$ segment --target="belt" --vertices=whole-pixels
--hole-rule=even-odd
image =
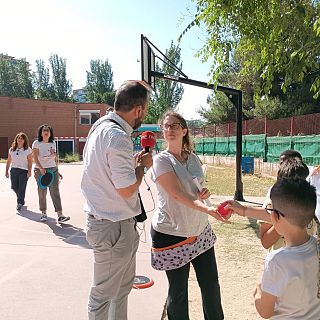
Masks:
[[[97,215],[92,214],[88,214],[88,218],[89,217],[96,220],[101,221],[105,220],[112,221],[110,220]],[[135,226],[137,222],[135,218],[136,217],[131,217],[133,218],[129,218],[122,220],[121,220],[117,222],[125,221],[129,221],[134,220],[135,222]]]
[[[94,219],[97,220],[101,221],[104,220],[108,220],[110,219],[106,219],[100,216],[92,214],[88,214],[89,217]]]

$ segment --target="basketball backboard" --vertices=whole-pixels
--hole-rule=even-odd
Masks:
[[[147,38],[142,35],[141,36],[141,68],[142,80],[149,84],[154,91],[155,87],[155,77],[151,75],[151,71],[155,71],[155,55],[149,43],[148,42]]]

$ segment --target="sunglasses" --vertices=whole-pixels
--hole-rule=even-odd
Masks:
[[[174,130],[178,130],[180,127],[183,128],[181,124],[182,123],[173,123],[171,124],[164,124],[160,125],[160,127],[161,129],[166,131],[170,129]]]
[[[278,216],[279,219],[281,217],[279,216],[285,217],[285,214],[280,211],[280,210],[272,208],[265,208],[266,211],[270,213],[275,212]]]

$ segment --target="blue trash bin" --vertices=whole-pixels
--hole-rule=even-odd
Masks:
[[[254,157],[242,157],[242,173],[251,174],[255,173],[254,172]]]

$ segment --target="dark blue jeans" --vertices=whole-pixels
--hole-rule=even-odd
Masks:
[[[215,256],[214,248],[211,248],[194,259],[191,262],[194,268],[199,286],[201,291],[203,311],[205,320],[222,320],[224,317],[221,301],[220,288],[218,280],[218,274]],[[169,320],[189,320],[188,301],[188,282],[190,266],[190,262],[188,264],[180,268],[174,270],[166,271],[166,274],[169,282],[169,286],[167,302],[167,311]]]
[[[25,195],[27,184],[28,179],[27,176],[28,171],[23,169],[17,168],[11,168],[10,173],[11,182],[11,186],[12,190],[16,193],[17,197],[17,203],[23,205],[25,204]]]

